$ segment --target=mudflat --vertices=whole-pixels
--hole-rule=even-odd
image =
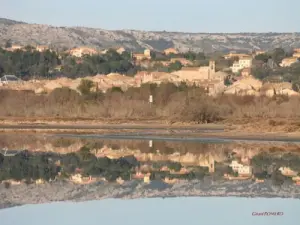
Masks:
[[[146,136],[150,138],[154,136],[180,138],[215,138],[233,140],[266,141],[283,141],[300,142],[300,132],[297,131],[289,132],[282,129],[258,129],[259,127],[255,123],[251,123],[234,125],[229,123],[209,124],[193,124],[175,123],[171,124],[164,121],[112,121],[88,120],[39,120],[1,120],[0,125],[0,132],[36,132],[70,134],[93,134],[114,136],[128,138],[133,138],[137,136]]]

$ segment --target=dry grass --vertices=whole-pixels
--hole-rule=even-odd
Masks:
[[[207,96],[202,88],[178,88],[172,84],[165,84],[158,87],[154,85],[144,85],[140,88],[131,88],[127,91],[123,93],[114,91],[108,91],[106,95],[94,93],[90,96],[81,96],[76,92],[66,88],[57,89],[48,95],[36,95],[32,92],[27,92],[7,90],[0,90],[0,118],[7,119],[20,117],[28,119],[41,118],[56,118],[60,120],[68,119],[69,120],[81,118],[81,120],[87,119],[92,120],[133,120],[137,121],[148,120],[163,120],[171,122],[186,122],[207,123],[216,122],[224,120],[235,123],[244,122],[248,123],[250,122],[263,120],[268,126],[273,127],[292,125],[294,129],[298,128],[300,123],[297,121],[300,117],[300,98],[297,97],[289,98],[285,96],[277,96],[273,98],[248,96],[223,96],[213,97]],[[153,106],[148,103],[149,95],[152,94],[154,99]]]

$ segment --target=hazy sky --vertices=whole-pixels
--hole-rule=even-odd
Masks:
[[[69,203],[55,203],[43,205],[30,205],[26,206],[0,210],[1,225],[97,225],[101,224],[116,225],[183,225],[187,224],[192,225],[290,225],[299,225],[300,199],[285,199],[221,198],[191,198],[142,199],[134,200],[107,200],[88,202],[75,204]],[[284,216],[252,216],[252,212],[283,212]]]
[[[199,32],[300,32],[300,0],[253,0],[249,1],[231,0],[163,0],[80,0],[0,0],[0,17],[24,21],[31,23],[48,24],[60,26],[84,26],[108,29],[129,29],[152,30],[180,31]]]

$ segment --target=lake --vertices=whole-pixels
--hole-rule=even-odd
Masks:
[[[117,225],[122,224],[141,225],[163,225],[167,224],[178,225],[186,224],[193,225],[205,224],[206,225],[269,225],[280,225],[284,224],[289,225],[299,225],[298,216],[300,212],[300,200],[282,199],[267,199],[259,198],[255,199],[241,198],[190,198],[175,198],[163,199],[159,198],[130,200],[120,200],[110,199],[99,201],[93,201],[81,203],[56,203],[37,205],[29,205],[7,209],[0,210],[1,225],[22,225],[51,225],[55,224],[62,225],[97,225],[102,224]],[[280,214],[276,216],[254,216],[262,212],[274,212]]]
[[[5,208],[17,205],[40,204],[65,201],[84,202],[93,200],[116,199],[132,199],[180,197],[187,196],[215,199],[217,197],[246,197],[250,199],[266,198],[270,200],[275,198],[288,199],[300,199],[299,177],[300,167],[300,145],[296,142],[282,142],[211,139],[199,138],[165,138],[156,134],[156,138],[150,139],[148,135],[143,134],[133,137],[120,134],[111,136],[95,135],[83,135],[69,134],[63,135],[36,133],[8,133],[0,133],[0,208]]]

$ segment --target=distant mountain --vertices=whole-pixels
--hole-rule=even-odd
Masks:
[[[4,18],[0,18],[0,25],[8,25],[23,24],[27,24],[24,22],[22,22],[8,19]]]
[[[16,44],[26,45],[31,44],[49,45],[58,48],[69,48],[77,46],[88,46],[101,49],[112,47],[118,47],[122,46],[135,51],[139,51],[145,48],[150,48],[156,50],[161,50],[172,47],[179,49],[181,51],[188,51],[188,50],[209,52],[218,51],[241,50],[249,51],[255,49],[269,50],[278,47],[282,47],[286,49],[296,48],[300,48],[300,33],[239,33],[233,34],[219,33],[191,33],[169,32],[159,32],[128,30],[107,30],[94,28],[80,27],[58,27],[47,25],[29,24],[1,18],[0,21],[0,45],[2,46],[9,40]]]

